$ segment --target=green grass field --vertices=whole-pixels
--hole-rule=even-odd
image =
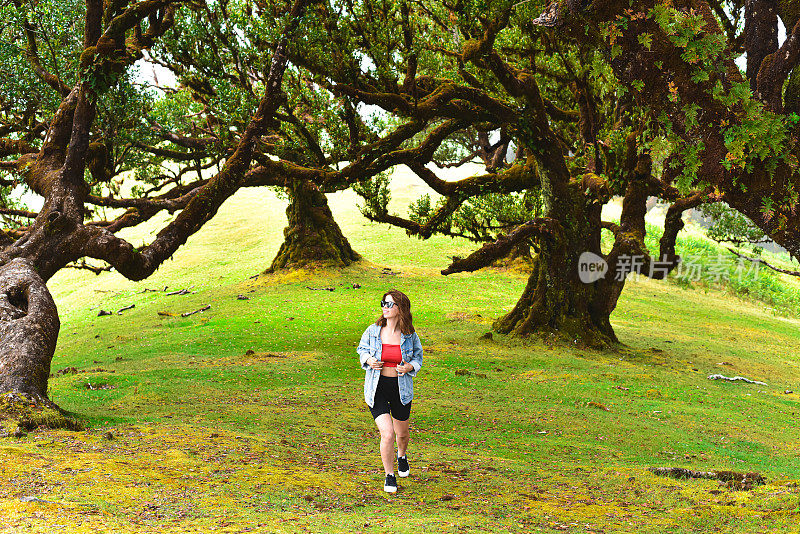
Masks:
[[[62,327],[50,384],[50,397],[89,426],[85,432],[35,430],[23,438],[0,439],[0,532],[416,532],[423,528],[432,532],[796,532],[800,517],[799,452],[800,323],[792,314],[776,315],[758,300],[744,301],[711,286],[683,289],[671,283],[641,279],[627,285],[611,321],[626,349],[602,353],[494,335],[493,340],[480,339],[495,317],[511,309],[526,283],[524,274],[493,270],[442,277],[449,256],[469,253],[473,244],[440,236],[419,242],[399,230],[366,222],[355,208],[355,196],[348,192],[330,196],[331,208],[354,248],[368,260],[341,271],[303,272],[250,278],[268,267],[281,242],[285,207],[269,189],[241,191],[152,278],[134,284],[113,273],[62,270],[49,284],[61,312]],[[425,350],[423,367],[416,380],[409,455],[413,471],[395,495],[384,494],[376,428],[362,399],[363,375],[354,349],[362,332],[379,313],[378,302],[384,290],[395,287],[411,296],[415,323]],[[673,480],[648,473],[651,466],[680,466],[698,470],[759,471],[768,484],[739,492],[711,480]],[[767,386],[708,380],[713,372],[767,382]],[[401,210],[420,190],[409,185],[395,194],[394,207]],[[158,224],[127,235],[136,245],[149,242]],[[99,309],[115,311],[132,304],[135,308],[98,318]],[[166,295],[163,288],[193,290],[189,295]],[[210,310],[183,318],[178,314],[208,306]],[[55,374],[72,366],[78,373]],[[400,274],[381,274],[385,266]]]

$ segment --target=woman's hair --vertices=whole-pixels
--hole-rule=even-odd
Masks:
[[[398,323],[398,327],[403,334],[409,335],[415,332],[411,310],[411,304],[407,295],[395,289],[389,289],[383,296],[381,300],[385,300],[386,295],[391,295],[395,303],[399,310]],[[386,326],[386,319],[381,312],[375,323],[380,326]]]

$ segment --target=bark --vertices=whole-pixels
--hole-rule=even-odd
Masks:
[[[0,346],[0,394],[14,393],[23,395],[42,404],[51,405],[47,395],[47,384],[60,326],[57,308],[43,280],[37,273],[32,263],[19,257],[0,267],[0,339],[4,340]]]
[[[288,187],[290,203],[287,209],[288,226],[284,231],[285,240],[271,266],[266,272],[274,272],[280,269],[292,269],[315,266],[329,266],[344,267],[360,260],[361,256],[354,251],[333,218],[325,196],[311,181],[295,181]]]
[[[607,272],[605,278],[592,283],[581,282],[579,275],[579,261],[581,254],[588,251],[602,257],[600,246],[600,216],[601,204],[588,202],[574,182],[568,190],[573,201],[566,203],[558,202],[559,208],[550,210],[549,216],[556,223],[551,226],[553,230],[538,237],[536,245],[538,252],[535,258],[532,272],[525,289],[513,310],[495,321],[494,327],[498,332],[524,336],[535,334],[546,339],[555,338],[594,347],[606,347],[619,342],[608,319],[616,304],[616,294],[602,289],[615,285],[612,272]]]

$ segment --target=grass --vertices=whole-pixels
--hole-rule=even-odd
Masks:
[[[706,290],[712,288],[724,291],[732,297],[758,304],[766,304],[771,312],[776,315],[800,318],[800,282],[797,277],[777,272],[765,266],[734,256],[725,246],[706,237],[701,228],[691,224],[679,234],[676,243],[676,249],[683,262],[668,275],[668,282],[682,288]],[[653,217],[654,221],[646,223],[646,234],[645,243],[652,258],[658,258],[660,253],[659,241],[663,233],[663,218]],[[779,254],[763,251],[762,259],[777,267],[795,271],[798,267],[790,261],[788,253],[784,252]],[[610,232],[603,232],[601,245],[604,252],[608,254],[613,244],[613,237]],[[618,218],[606,217],[610,221],[619,223]],[[745,256],[752,257],[749,253],[745,252]]]
[[[89,425],[87,432],[38,430],[25,437],[0,439],[0,532],[414,532],[423,528],[433,532],[797,532],[800,429],[794,423],[800,378],[796,352],[800,337],[796,318],[776,315],[759,302],[745,302],[711,286],[689,292],[669,283],[643,279],[627,284],[611,321],[627,349],[605,353],[493,335],[493,340],[480,339],[496,316],[511,309],[527,281],[518,273],[488,270],[445,277],[438,274],[450,257],[471,251],[470,243],[438,237],[422,242],[406,237],[402,231],[365,222],[347,193],[332,195],[330,207],[355,249],[369,260],[342,270],[251,277],[266,268],[280,245],[283,207],[269,190],[246,190],[226,202],[218,215],[150,279],[134,284],[114,273],[60,272],[50,283],[63,323],[52,371],[74,366],[81,371],[52,377],[50,397]],[[362,398],[363,375],[354,350],[361,333],[378,314],[377,300],[389,286],[408,292],[425,353],[423,367],[416,381],[409,453],[413,472],[394,497],[383,494],[377,431]],[[650,465],[762,472],[768,485],[736,492],[709,480],[678,481],[649,474]],[[707,380],[713,372],[765,381],[768,386]],[[410,187],[395,195],[398,209],[415,193]],[[136,304],[119,315],[97,317],[98,309],[113,310]],[[167,296],[163,290],[193,287],[191,295]],[[210,310],[183,318],[177,314],[210,305]],[[129,237],[147,242],[152,227]],[[385,266],[400,274],[382,275]]]

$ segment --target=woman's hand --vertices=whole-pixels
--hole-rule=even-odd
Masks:
[[[366,361],[367,364],[373,369],[379,370],[382,369],[384,361],[380,361],[373,357],[369,357]]]
[[[403,360],[401,360],[401,364],[398,364],[396,367],[398,374],[398,375],[402,375],[408,372],[413,371],[414,367],[410,363],[406,362]]]

